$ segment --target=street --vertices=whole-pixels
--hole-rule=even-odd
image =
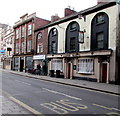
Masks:
[[[8,72],[2,72],[2,88],[3,92],[8,93],[11,97],[15,101],[25,105],[28,106],[30,111],[30,108],[35,111],[31,112],[34,113],[36,112],[40,114],[46,114],[44,115],[51,114],[108,114],[112,116],[112,114],[120,115],[120,111],[118,107],[118,97],[119,96],[110,94],[87,90],[88,89],[79,88],[71,86],[55,83],[47,81],[30,78],[23,76],[12,74]]]

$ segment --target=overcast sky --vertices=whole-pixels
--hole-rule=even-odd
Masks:
[[[14,23],[18,21],[20,16],[21,16],[27,13],[30,14],[36,12],[36,13],[38,17],[50,20],[51,16],[57,14],[61,17],[63,17],[64,13],[64,8],[71,6],[72,10],[74,6],[74,10],[76,11],[80,11],[95,5],[97,4],[97,0],[1,0],[0,3],[0,23],[3,23],[8,24],[12,26],[14,25]]]

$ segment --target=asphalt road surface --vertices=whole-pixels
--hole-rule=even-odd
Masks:
[[[119,96],[106,93],[89,90],[61,84],[36,79],[30,78],[23,76],[12,74],[8,72],[2,72],[2,88],[3,92],[8,93],[11,97],[11,98],[17,102],[18,102],[23,105],[34,113],[41,113],[45,115],[52,114],[107,114],[111,116],[120,116],[119,102]]]

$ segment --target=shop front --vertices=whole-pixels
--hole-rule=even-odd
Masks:
[[[47,60],[45,55],[34,55],[33,58],[34,65],[34,69],[38,70],[39,69],[40,70],[40,74],[43,75],[47,75],[48,71],[48,67],[47,63],[48,65]]]

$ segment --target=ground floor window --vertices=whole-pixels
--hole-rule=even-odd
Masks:
[[[55,70],[60,70],[62,73],[63,69],[63,64],[62,60],[58,59],[54,60],[56,59],[52,60],[51,69],[57,71]]]
[[[19,62],[19,58],[17,57],[18,58],[14,58],[14,70],[17,71],[18,71]]]
[[[78,73],[82,73],[93,74],[94,72],[94,59],[90,58],[86,59],[79,59],[78,62]]]
[[[32,56],[28,56],[27,58],[26,56],[26,71],[28,71],[28,70],[33,68],[33,60]]]

